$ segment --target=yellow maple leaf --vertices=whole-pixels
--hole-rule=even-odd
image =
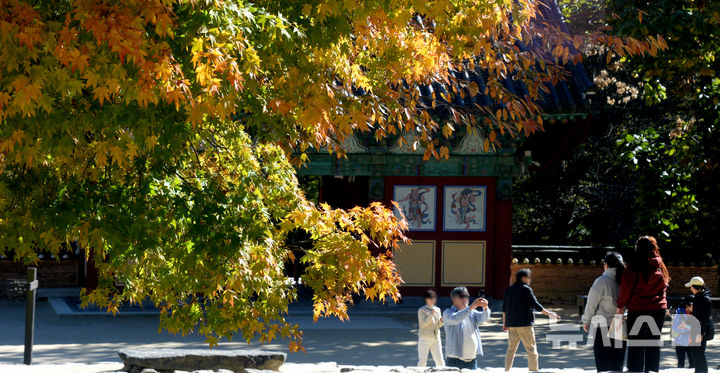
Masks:
[[[149,150],[152,150],[155,146],[157,143],[158,136],[157,135],[147,136],[144,142],[145,147]]]
[[[333,5],[328,2],[329,3],[323,2],[321,2],[321,3],[317,5],[317,10],[318,20],[322,22],[323,21],[332,13]]]
[[[200,105],[193,105],[190,109],[188,115],[188,121],[194,126],[202,122],[205,113],[203,111],[200,107]]]
[[[313,7],[312,4],[308,3],[307,3],[303,5],[302,12],[305,16],[310,16],[312,12]]]
[[[101,76],[93,70],[87,70],[83,75],[83,77],[86,81],[86,86],[92,88],[96,87],[99,83],[101,79]]]
[[[98,101],[101,105],[106,101],[110,101],[110,95],[112,91],[107,87],[105,86],[97,86],[93,91],[93,98]]]
[[[377,293],[375,289],[373,288],[367,288],[366,287],[365,292],[366,299],[370,300],[374,300],[377,296]]]
[[[95,144],[94,148],[95,152],[95,162],[98,167],[104,167],[107,163],[107,143],[101,141],[96,143]]]
[[[127,144],[127,150],[126,154],[127,158],[132,159],[136,158],[137,156],[138,150],[138,146],[134,143],[131,142]]]
[[[25,131],[21,129],[15,129],[9,138],[9,139],[12,143],[13,144],[17,145],[21,145],[25,136]]]

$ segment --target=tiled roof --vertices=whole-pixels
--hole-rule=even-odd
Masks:
[[[460,95],[447,95],[455,90],[446,83],[438,81],[428,85],[423,85],[416,88],[427,107],[435,107],[434,114],[442,116],[447,115],[444,105],[448,103],[442,97],[452,97],[452,105],[461,108],[472,108],[478,105],[495,109],[501,107],[484,93],[487,82],[491,79],[498,79],[510,93],[522,97],[528,94],[528,89],[522,81],[509,76],[504,78],[496,77],[490,77],[487,70],[477,67],[451,71],[454,78],[461,82],[476,82],[480,91],[472,97],[466,89],[463,99]],[[561,80],[554,84],[546,83],[547,92],[542,92],[539,103],[546,114],[552,114],[586,112],[585,92],[593,84],[581,62],[563,66],[568,73],[565,80]],[[563,31],[567,31],[567,27],[564,23],[556,0],[540,0],[546,5],[540,4],[541,10],[540,20],[545,23],[549,23],[561,28]],[[524,51],[538,47],[518,45],[520,50]],[[432,105],[432,100],[437,100],[436,105]]]
[[[545,84],[549,92],[542,92],[539,104],[542,106],[544,112],[549,114],[579,112],[586,111],[585,92],[593,83],[588,76],[582,63],[565,66],[568,71],[568,75],[565,80],[560,80],[555,86],[549,83]],[[476,82],[480,91],[473,97],[466,91],[463,99],[458,95],[453,95],[452,104],[461,108],[471,108],[476,105],[492,107],[500,107],[489,96],[484,93],[486,84],[490,77],[487,71],[477,67],[473,69],[465,69],[461,71],[451,71],[457,81]],[[428,106],[432,108],[432,99],[437,100],[442,103],[446,103],[442,95],[448,96],[448,92],[454,90],[446,84],[439,82],[435,82],[430,85],[423,85],[418,87],[420,95]],[[520,80],[507,77],[500,80],[510,93],[522,97],[528,94],[527,86]],[[436,110],[440,115],[443,111],[442,105]]]

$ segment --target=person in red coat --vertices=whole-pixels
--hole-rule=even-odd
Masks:
[[[627,308],[628,355],[627,366],[629,372],[659,372],[660,349],[662,345],[661,332],[667,309],[666,291],[670,280],[668,271],[660,255],[656,239],[651,236],[643,236],[637,240],[634,253],[622,278],[617,304],[617,312],[622,313]]]

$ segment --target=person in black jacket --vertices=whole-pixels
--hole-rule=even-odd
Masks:
[[[684,285],[689,288],[694,295],[693,310],[693,316],[699,321],[700,327],[700,334],[697,338],[695,346],[691,347],[693,361],[696,373],[703,373],[708,372],[708,368],[705,353],[707,341],[714,339],[714,327],[712,321],[712,302],[710,296],[710,292],[702,278],[697,275]]]
[[[535,319],[534,311],[540,312],[549,317],[555,319],[559,319],[558,315],[554,312],[546,310],[537,300],[529,284],[531,283],[531,271],[528,269],[520,269],[516,275],[516,280],[514,284],[507,288],[504,295],[503,306],[503,330],[508,331],[508,346],[505,359],[505,371],[509,371],[512,367],[515,354],[521,341],[528,355],[529,370],[532,372],[538,371],[538,357],[537,348],[533,326]]]

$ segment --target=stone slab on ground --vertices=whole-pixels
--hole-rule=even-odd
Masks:
[[[123,362],[125,371],[131,373],[140,373],[144,369],[148,368],[160,371],[180,371],[217,370],[224,369],[239,373],[245,372],[247,368],[275,371],[285,362],[286,354],[281,352],[274,352],[254,349],[226,350],[182,349],[127,349],[117,352]]]
[[[122,364],[117,362],[101,362],[99,363],[90,363],[86,364],[82,363],[45,364],[35,364],[31,365],[15,364],[8,364],[0,363],[0,372],[4,373],[8,372],[9,373],[111,373],[117,371],[122,368]]]

